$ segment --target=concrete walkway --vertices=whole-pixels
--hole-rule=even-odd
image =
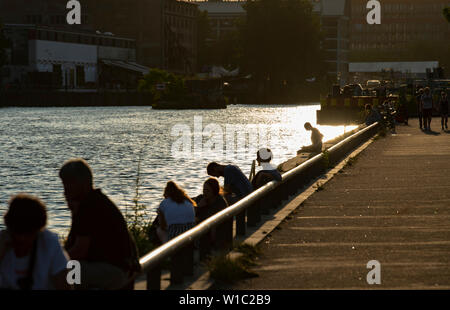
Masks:
[[[436,131],[441,126],[436,117],[431,126],[436,132],[432,134],[425,134],[419,129],[417,120],[412,120],[409,126],[398,125],[397,134],[378,139],[359,155],[352,165],[348,166],[326,184],[293,213],[291,218],[286,221],[263,242],[261,255],[254,270],[260,277],[243,281],[231,289],[370,289],[374,288],[389,289],[450,289],[450,132]],[[365,279],[369,270],[366,266],[369,260],[378,260],[381,265],[381,285],[369,285]]]

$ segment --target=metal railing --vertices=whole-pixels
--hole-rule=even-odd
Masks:
[[[379,124],[375,123],[350,136],[328,149],[325,153],[321,153],[308,160],[291,170],[283,174],[280,182],[272,181],[225,209],[205,220],[196,226],[159,247],[144,256],[139,260],[143,271],[147,276],[147,289],[160,289],[161,275],[161,266],[167,258],[171,258],[170,262],[171,284],[178,284],[183,282],[183,277],[193,275],[194,265],[194,249],[193,244],[195,240],[200,240],[201,257],[205,257],[213,246],[207,242],[203,242],[211,230],[220,226],[223,235],[216,240],[222,250],[231,250],[233,240],[233,219],[235,218],[236,236],[245,236],[247,226],[252,227],[256,226],[261,219],[261,214],[268,214],[271,208],[276,208],[291,196],[297,194],[300,189],[322,174],[330,167],[336,164],[354,149],[377,133]]]

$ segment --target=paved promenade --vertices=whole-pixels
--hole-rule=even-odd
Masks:
[[[373,288],[390,289],[450,289],[450,132],[440,131],[440,120],[435,117],[431,126],[437,132],[427,135],[419,129],[417,120],[412,120],[409,126],[398,125],[397,134],[376,140],[358,156],[356,160],[335,176],[293,213],[291,218],[285,222],[261,244],[262,254],[254,270],[260,277],[243,281],[232,288],[237,289],[369,289]],[[365,266],[369,260],[378,260],[381,265],[381,285],[368,285],[366,279],[369,269]]]

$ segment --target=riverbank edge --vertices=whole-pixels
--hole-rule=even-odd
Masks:
[[[299,190],[297,194],[293,196],[281,206],[267,215],[261,215],[261,221],[262,225],[255,228],[248,227],[246,235],[242,237],[236,238],[236,242],[246,243],[252,246],[257,246],[277,228],[282,222],[296,210],[311,196],[322,186],[330,180],[346,166],[348,162],[365,150],[370,144],[378,138],[379,134],[376,134],[354,150],[332,168],[325,173],[312,180],[305,188]],[[161,278],[161,290],[203,290],[214,289],[216,281],[210,277],[210,274],[205,264],[200,264],[194,270],[194,275],[186,278],[183,284],[177,285],[170,285],[170,275],[163,274]],[[146,284],[145,275],[136,280],[135,286],[135,290],[146,290]],[[347,133],[332,140],[335,144],[349,136],[351,134]],[[227,254],[231,257],[239,257],[238,253],[232,251]],[[354,133],[362,129],[359,127],[351,131]],[[343,138],[337,139],[343,136]]]

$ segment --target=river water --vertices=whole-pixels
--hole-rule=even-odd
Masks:
[[[61,183],[57,172],[66,159],[77,157],[85,158],[93,169],[95,186],[101,188],[119,207],[124,213],[132,206],[135,197],[138,168],[140,164],[139,193],[139,203],[146,205],[146,215],[149,219],[155,216],[155,211],[162,198],[163,189],[167,181],[172,180],[181,185],[191,197],[201,193],[203,181],[207,179],[206,166],[211,161],[237,164],[247,176],[258,147],[270,147],[274,155],[273,163],[278,164],[294,156],[300,147],[310,143],[310,133],[303,129],[304,122],[309,121],[315,126],[316,119],[315,112],[321,108],[319,104],[297,106],[230,106],[225,110],[154,110],[150,107],[13,108],[0,108],[0,228],[3,228],[3,217],[11,195],[23,192],[39,196],[47,206],[49,220],[48,227],[63,236],[67,235],[70,224],[70,213],[66,206]],[[348,126],[318,126],[326,141],[355,127]]]

